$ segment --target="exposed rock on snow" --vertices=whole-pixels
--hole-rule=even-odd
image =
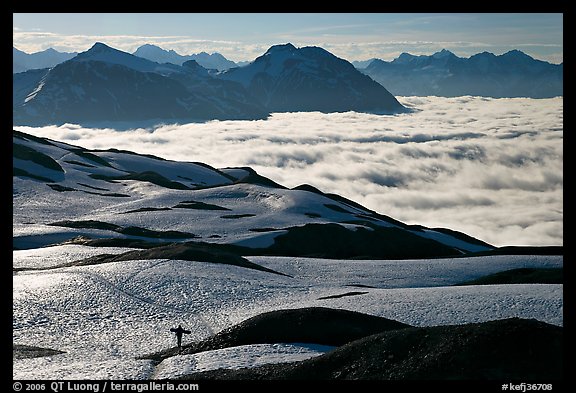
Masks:
[[[356,341],[323,355],[299,362],[233,370],[217,370],[190,374],[180,378],[197,380],[210,379],[276,379],[315,380],[341,379],[366,380],[514,380],[529,382],[559,380],[563,379],[563,329],[540,321],[514,318],[474,324],[401,329],[373,335]]]
[[[181,354],[192,354],[205,351],[250,344],[299,343],[307,343],[331,346],[339,346],[363,337],[383,331],[408,328],[410,325],[380,317],[350,311],[333,309],[322,307],[314,307],[312,308],[286,309],[264,313],[251,318],[227,329],[203,341],[184,346]],[[177,349],[171,349],[158,354],[152,354],[150,358],[164,358],[177,354]]]

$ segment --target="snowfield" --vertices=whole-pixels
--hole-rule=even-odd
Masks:
[[[155,379],[173,379],[194,372],[214,370],[219,368],[236,369],[247,367],[254,367],[271,363],[281,363],[289,361],[298,361],[303,360],[326,353],[335,347],[305,344],[254,344],[225,348],[220,350],[208,351],[192,355],[175,356],[164,361],[159,365],[153,377]]]
[[[559,326],[563,325],[563,286],[558,284],[535,284],[460,286],[451,285],[489,273],[520,267],[562,267],[562,256],[491,256],[487,257],[427,260],[381,261],[342,261],[301,258],[253,257],[252,261],[294,276],[288,277],[229,265],[172,260],[142,260],[17,273],[13,278],[13,343],[62,350],[64,354],[39,358],[14,360],[13,379],[143,379],[175,377],[193,371],[202,371],[224,367],[251,367],[269,362],[294,361],[321,354],[326,350],[308,350],[291,343],[284,345],[251,345],[168,359],[156,366],[150,361],[136,358],[155,351],[175,346],[175,337],[168,329],[181,324],[192,331],[183,341],[200,340],[253,316],[271,310],[319,306],[357,311],[392,319],[417,326],[430,326],[479,322],[512,317],[533,318]],[[32,251],[14,251],[20,264],[42,260],[41,254],[51,255],[51,247]],[[84,255],[89,247],[61,246],[53,259],[67,260],[72,250]],[[319,300],[323,297],[345,294],[354,291],[364,294]],[[349,287],[357,284],[375,287]]]

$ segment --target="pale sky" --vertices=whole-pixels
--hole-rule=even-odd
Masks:
[[[24,52],[31,53],[51,48],[66,52],[81,52],[87,50],[96,42],[101,42],[118,49],[131,53],[146,42],[186,55],[205,51],[209,53],[218,52],[233,61],[250,61],[265,52],[270,46],[289,42],[297,46],[319,46],[349,61],[377,58],[390,61],[403,52],[429,55],[446,48],[462,58],[485,51],[498,55],[513,49],[518,49],[537,59],[558,63],[563,62],[563,13],[177,13],[13,13],[13,45]]]

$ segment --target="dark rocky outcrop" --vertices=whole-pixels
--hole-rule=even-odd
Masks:
[[[299,362],[266,365],[260,367],[236,370],[217,370],[190,374],[180,379],[209,380],[341,380],[497,380],[531,382],[555,381],[563,379],[563,328],[531,319],[512,318],[487,322],[459,325],[397,329],[377,334],[352,342],[324,355]]]

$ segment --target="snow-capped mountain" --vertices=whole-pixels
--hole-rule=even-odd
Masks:
[[[336,195],[325,194],[309,185],[288,189],[259,175],[249,168],[215,169],[203,164],[173,161],[116,150],[92,151],[14,131],[14,247],[23,248],[39,242],[45,245],[79,236],[136,239],[151,241],[197,241],[237,247],[233,251],[242,254],[316,256],[351,258],[366,257],[395,259],[452,256],[493,249],[490,245],[458,232],[405,224]],[[30,214],[37,214],[36,225],[30,225],[28,221]],[[149,218],[143,222],[143,214]],[[63,202],[68,208],[61,209]]]
[[[390,113],[402,111],[405,109],[385,88],[354,68],[352,64],[319,47],[307,47],[297,48],[289,44],[272,46],[266,53],[244,67],[234,68],[219,74],[220,78],[239,82],[265,106],[272,112],[307,111],[337,112],[348,111],[364,111]]]
[[[52,48],[47,49],[39,52],[29,54],[19,50],[13,46],[13,73],[18,73],[33,69],[39,69],[53,67],[58,64],[72,58],[78,54],[75,52],[59,52]]]
[[[159,120],[253,119],[266,117],[269,113],[252,99],[242,86],[237,83],[215,79],[202,67],[180,66],[168,63],[160,64],[112,48],[97,42],[92,48],[50,69],[38,70],[13,75],[13,120],[15,124],[59,124],[67,122]]]
[[[232,68],[237,67],[236,63],[227,59],[221,54],[216,52],[211,54],[205,52],[201,52],[197,54],[181,55],[173,50],[165,50],[157,46],[149,44],[146,44],[139,47],[133,54],[136,56],[160,63],[172,63],[178,65],[182,65],[185,61],[194,60],[203,67],[207,69],[212,69],[222,71]]]
[[[375,59],[367,67],[359,70],[385,86],[393,95],[408,96],[441,96],[450,97],[466,95],[483,96],[499,98],[512,97],[549,98],[563,95],[563,64],[558,65],[535,59],[518,50],[513,50],[498,56],[488,52],[483,52],[467,58],[458,57],[448,50],[444,49],[429,56],[423,55],[419,56],[403,53],[391,62]]]

